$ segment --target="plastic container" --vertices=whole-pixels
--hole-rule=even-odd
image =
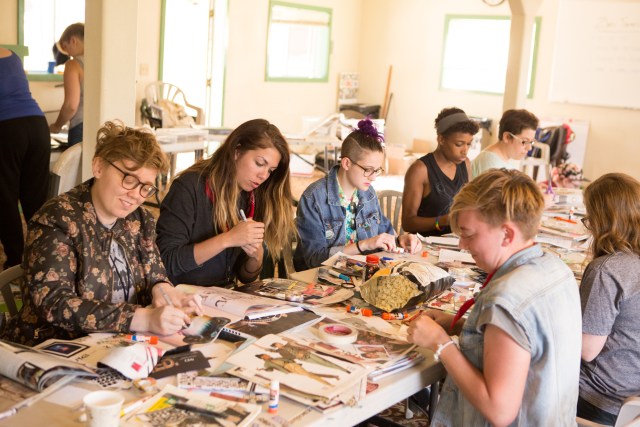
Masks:
[[[374,255],[366,255],[366,264],[363,270],[363,283],[370,279],[380,268],[380,260],[378,256]]]

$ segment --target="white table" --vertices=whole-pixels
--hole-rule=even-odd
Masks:
[[[355,407],[344,407],[329,413],[324,414],[281,396],[278,416],[292,421],[291,426],[341,427],[355,425],[368,419],[387,408],[432,385],[430,411],[432,412],[438,397],[438,383],[445,377],[445,369],[441,364],[434,361],[432,351],[419,348],[425,358],[420,364],[380,380],[378,389],[370,393]],[[0,426],[38,426],[57,427],[86,425],[78,421],[79,412],[74,412],[67,407],[42,399],[30,407],[21,409],[16,415],[0,421]],[[315,280],[317,269],[293,273],[292,278],[296,280],[307,281]],[[82,383],[73,383],[68,387],[73,387],[69,393],[78,393],[78,386],[90,392],[90,387]],[[135,391],[121,391],[125,397],[125,402],[139,398]],[[63,387],[53,398],[67,397]],[[173,383],[171,378],[161,380],[160,385],[164,385],[165,381]],[[268,403],[264,403],[263,412],[267,413]],[[82,399],[76,395],[76,399]]]

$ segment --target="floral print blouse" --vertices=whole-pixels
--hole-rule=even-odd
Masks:
[[[150,213],[143,208],[139,208],[123,219],[119,218],[111,229],[104,227],[97,219],[90,191],[93,180],[89,180],[68,192],[48,201],[29,222],[23,265],[25,273],[22,289],[23,306],[18,315],[12,318],[3,334],[3,338],[28,345],[34,345],[51,338],[74,339],[92,332],[112,332],[129,333],[130,324],[136,309],[151,303],[151,289],[156,283],[169,282],[155,242],[155,222]],[[130,266],[136,295],[135,303],[111,303],[114,286],[114,273],[109,262],[110,245],[114,238],[124,251]]]

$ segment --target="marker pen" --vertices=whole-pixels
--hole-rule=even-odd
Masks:
[[[409,316],[407,312],[403,312],[395,313],[384,312],[381,316],[383,320],[401,320],[405,319]]]
[[[373,311],[370,309],[364,308],[360,308],[353,305],[349,305],[346,307],[346,311],[350,313],[356,314],[360,314],[366,317],[369,317],[373,315]]]
[[[147,336],[139,334],[134,334],[130,335],[127,335],[125,339],[136,342],[149,342],[149,343],[154,345],[158,343],[158,337],[156,336]]]

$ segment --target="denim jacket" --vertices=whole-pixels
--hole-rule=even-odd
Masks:
[[[478,296],[460,335],[460,350],[477,369],[483,371],[484,331],[487,324],[494,324],[511,336],[517,343],[530,353],[531,358],[521,406],[512,426],[575,426],[581,352],[581,312],[578,287],[571,271],[558,257],[543,252],[538,244],[516,253],[499,268],[488,285]],[[462,393],[449,375],[444,384],[431,426],[489,426],[489,423]]]
[[[298,204],[296,221],[300,239],[294,254],[294,267],[299,271],[319,266],[324,261],[337,252],[342,251],[345,245],[345,223],[346,209],[340,205],[340,201],[337,177],[338,166],[334,166],[326,177],[311,184],[304,192]],[[395,234],[392,224],[381,212],[380,206],[374,189],[370,187],[367,191],[358,190],[359,201],[356,210],[356,230],[358,242],[384,233]]]

